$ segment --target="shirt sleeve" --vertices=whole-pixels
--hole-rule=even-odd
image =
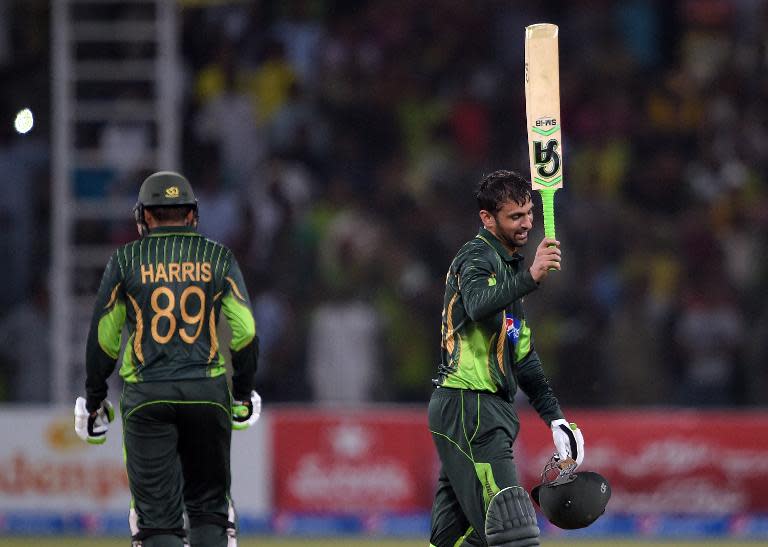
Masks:
[[[461,266],[459,270],[459,286],[462,296],[465,309],[471,320],[476,321],[481,320],[503,309],[515,301],[535,290],[538,286],[528,270],[510,276],[502,282],[498,282],[495,271],[489,261],[481,257],[469,257]]]
[[[535,350],[531,350],[527,355],[516,364],[516,374],[518,385],[527,396],[531,405],[548,426],[552,420],[564,418],[558,401],[544,373],[540,359]]]
[[[233,371],[232,379],[233,395],[236,400],[248,400],[253,386],[253,377],[257,369],[258,359],[258,338],[247,289],[238,263],[233,256],[228,274],[225,277],[224,292],[222,298],[222,312],[232,331],[232,338],[230,346]]]
[[[96,298],[86,345],[86,407],[89,412],[95,411],[108,394],[107,380],[114,370],[119,355],[122,331],[126,317],[125,299],[118,257],[115,252],[106,266]]]

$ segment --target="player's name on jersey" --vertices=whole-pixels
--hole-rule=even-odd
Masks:
[[[161,282],[184,282],[188,281],[199,282],[208,282],[212,279],[211,266],[210,262],[171,262],[169,263],[147,264],[141,264],[141,278],[142,284]]]

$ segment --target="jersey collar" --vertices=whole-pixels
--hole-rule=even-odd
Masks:
[[[158,226],[150,230],[149,237],[167,235],[199,235],[194,227],[179,225],[168,225],[164,226]]]

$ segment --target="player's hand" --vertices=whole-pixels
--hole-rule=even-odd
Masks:
[[[537,283],[547,276],[550,270],[561,270],[561,259],[560,242],[551,238],[544,238],[537,247],[533,263],[529,269],[532,277]]]
[[[580,465],[584,458],[584,441],[582,433],[575,423],[570,423],[563,419],[553,420],[550,424],[557,453],[560,460],[564,460],[571,459],[575,461],[576,466]]]
[[[86,408],[86,399],[82,397],[77,397],[74,412],[75,433],[83,440],[91,444],[103,444],[106,440],[106,434],[109,428],[109,424],[114,420],[115,415],[113,405],[107,399],[103,400],[96,411],[89,413]]]
[[[232,409],[232,423],[233,429],[238,430],[246,429],[255,423],[259,419],[261,411],[261,398],[255,390],[252,391],[250,400],[244,401],[233,400]]]

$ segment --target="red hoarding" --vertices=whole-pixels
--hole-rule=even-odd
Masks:
[[[568,413],[568,419],[577,422],[585,437],[585,460],[581,468],[601,472],[612,485],[612,498],[609,506],[612,512],[717,514],[768,511],[768,498],[764,494],[768,489],[768,414],[756,412],[710,412],[683,410],[662,410],[642,412],[600,412],[574,411]],[[553,451],[550,431],[535,415],[526,413],[522,420],[523,431],[517,445],[520,475],[524,485],[529,488],[536,484],[542,467]]]
[[[421,511],[430,506],[436,480],[435,455],[426,421],[426,412],[393,410],[354,410],[340,411],[275,411],[273,420],[274,490],[276,509],[284,511],[346,513],[395,512]]]
[[[648,411],[571,411],[567,418],[578,423],[587,441],[583,469],[598,471],[610,480],[613,494],[609,507],[611,512],[639,513],[718,514],[768,511],[768,498],[762,494],[768,490],[768,414],[753,412],[699,412],[680,410]],[[273,485],[275,507],[278,511],[340,513],[408,512],[429,510],[436,483],[438,462],[427,427],[425,410],[382,409],[323,411],[311,409],[275,411],[272,431],[274,464]],[[529,490],[537,483],[540,471],[554,450],[550,430],[534,413],[521,412],[521,433],[515,445],[515,456],[521,483]]]

